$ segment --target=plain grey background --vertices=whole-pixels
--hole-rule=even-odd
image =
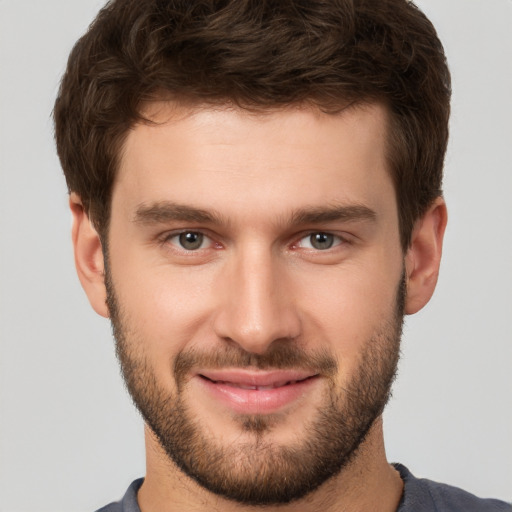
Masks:
[[[0,510],[12,512],[91,511],[122,495],[131,480],[144,474],[143,426],[123,387],[113,350],[109,323],[92,312],[74,272],[66,189],[55,152],[50,115],[58,83],[70,49],[104,2],[100,0],[0,0]],[[512,500],[512,229],[512,2],[508,0],[423,0],[418,2],[435,24],[444,43],[453,75],[453,110],[450,147],[446,163],[445,191],[450,217],[439,286],[434,298],[424,311],[407,319],[400,373],[385,419],[388,459],[406,464],[415,474],[461,486],[479,495]]]

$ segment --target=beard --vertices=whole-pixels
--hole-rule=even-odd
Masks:
[[[160,385],[145,353],[145,341],[132,329],[114,290],[109,271],[106,265],[107,302],[116,344],[116,350],[125,382],[133,401],[169,458],[184,473],[210,492],[244,505],[273,505],[289,503],[302,498],[339,473],[352,461],[374,422],[381,415],[390,395],[399,357],[405,298],[405,279],[403,275],[397,288],[395,309],[366,343],[350,382],[343,389],[333,381],[338,372],[338,362],[330,352],[305,350],[293,340],[276,340],[265,354],[248,353],[234,344],[226,344],[223,349],[208,352],[187,350],[178,353],[170,369],[173,373],[176,386],[172,394]],[[209,368],[308,369],[327,378],[327,390],[314,415],[304,427],[302,438],[291,445],[282,446],[268,439],[268,434],[279,421],[274,415],[237,415],[236,420],[245,440],[229,443],[208,432],[207,425],[199,423],[186,399],[187,377],[192,368]]]

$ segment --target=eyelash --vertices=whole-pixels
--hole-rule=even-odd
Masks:
[[[166,246],[171,245],[179,251],[190,254],[199,252],[199,251],[205,249],[201,247],[197,249],[193,250],[189,250],[183,247],[179,247],[179,242],[175,243],[172,243],[173,238],[178,240],[182,235],[193,234],[200,235],[203,239],[210,240],[210,245],[212,245],[219,249],[222,247],[220,243],[217,243],[212,240],[212,238],[200,230],[194,230],[190,229],[171,233],[164,234],[160,240],[161,244]]]
[[[160,243],[166,246],[171,245],[177,250],[183,253],[190,255],[212,247],[215,249],[220,249],[223,247],[221,243],[215,242],[212,237],[200,230],[189,229],[171,233],[167,233],[160,238]],[[350,242],[346,237],[332,233],[328,231],[310,231],[303,234],[298,240],[290,245],[291,249],[302,248],[308,251],[321,253],[334,250],[341,245],[349,244]],[[187,249],[183,247],[179,240],[180,236],[191,234],[199,235],[202,239],[200,245],[203,245],[206,240],[210,240],[209,247],[202,247],[200,246],[195,249]],[[332,245],[323,249],[315,248],[312,242],[313,235],[328,237],[332,237]],[[309,240],[310,247],[304,247],[303,240]],[[177,240],[176,243],[172,243],[173,238]]]
[[[331,250],[329,249],[334,249],[340,245],[344,244],[348,241],[344,237],[325,231],[314,231],[310,232],[301,238],[297,243],[293,244],[294,247],[299,246],[303,240],[310,240],[310,247],[306,249],[317,252],[323,252]],[[313,236],[332,237],[332,242],[330,246],[323,249],[319,249],[318,247],[314,247],[313,242]],[[316,242],[321,243],[318,239]]]

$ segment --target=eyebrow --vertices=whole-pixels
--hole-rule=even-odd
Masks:
[[[143,204],[139,205],[135,213],[134,222],[142,224],[156,224],[174,221],[194,222],[201,223],[222,224],[226,223],[218,213],[182,204],[166,201],[154,203],[149,205]]]
[[[207,210],[183,204],[166,201],[162,201],[148,205],[143,203],[138,206],[134,218],[134,222],[146,225],[159,224],[176,221],[223,225],[229,224],[228,220],[213,210]],[[301,208],[292,212],[289,222],[292,225],[315,224],[338,221],[374,221],[377,216],[375,211],[363,205],[345,205],[330,204],[319,207]]]
[[[368,207],[363,205],[327,205],[324,207],[318,207],[299,209],[292,214],[292,223],[297,224],[317,224],[326,222],[341,221],[365,221],[367,220],[374,221],[377,216],[376,212]]]

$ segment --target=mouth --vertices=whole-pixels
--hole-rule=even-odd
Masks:
[[[208,380],[214,384],[230,386],[236,388],[248,390],[269,390],[291,385],[294,385],[316,377],[317,375],[308,376],[302,379],[291,380],[283,381],[277,381],[270,384],[264,385],[252,384],[254,383],[237,382],[222,380],[214,380],[207,377],[203,375],[198,375],[202,378]]]
[[[263,371],[229,370],[207,370],[197,374],[198,381],[207,392],[209,397],[238,413],[245,414],[267,414],[278,411],[300,400],[311,390],[315,383],[320,378],[319,374],[306,371],[294,370]]]

